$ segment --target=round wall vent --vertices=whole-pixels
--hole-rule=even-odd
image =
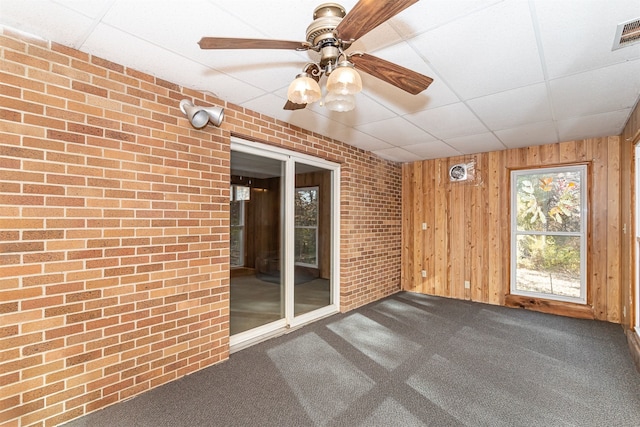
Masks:
[[[465,181],[467,178],[467,165],[465,164],[457,164],[452,166],[451,166],[449,170],[449,175],[450,181],[454,182],[457,181]]]

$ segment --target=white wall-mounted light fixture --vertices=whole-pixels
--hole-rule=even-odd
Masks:
[[[224,109],[220,107],[203,107],[195,106],[190,100],[185,99],[180,102],[180,109],[188,118],[192,126],[198,129],[205,127],[210,121],[216,128],[220,126],[224,117]]]

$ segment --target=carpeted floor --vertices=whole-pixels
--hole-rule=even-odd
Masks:
[[[615,324],[566,318],[527,311],[408,293],[399,293],[351,312],[330,317],[287,334],[233,354],[228,361],[69,423],[67,427],[267,426],[640,426],[640,375],[633,366],[622,328]]]

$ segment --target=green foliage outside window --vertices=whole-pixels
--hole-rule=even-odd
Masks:
[[[518,237],[518,267],[541,272],[559,273],[579,278],[580,272],[580,238],[575,236],[526,234],[527,231],[548,233],[552,234],[565,232],[574,233],[581,231],[581,193],[579,172],[564,172],[560,173],[549,173],[521,175],[517,177],[517,227],[519,232],[523,232]]]

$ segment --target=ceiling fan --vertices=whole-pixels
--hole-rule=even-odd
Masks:
[[[212,37],[204,37],[198,42],[201,49],[290,49],[300,51],[311,50],[320,53],[320,61],[306,64],[303,70],[289,86],[287,103],[283,106],[285,110],[295,110],[305,108],[307,104],[320,100],[321,92],[318,82],[323,75],[327,76],[327,95],[324,101],[326,107],[335,111],[347,111],[355,107],[354,95],[362,89],[361,78],[354,69],[358,69],[414,95],[423,91],[434,81],[429,77],[369,54],[360,52],[346,53],[347,49],[359,38],[418,1],[419,0],[360,0],[348,14],[341,5],[334,3],[326,3],[319,6],[314,10],[312,23],[307,27],[305,42],[262,39]]]

